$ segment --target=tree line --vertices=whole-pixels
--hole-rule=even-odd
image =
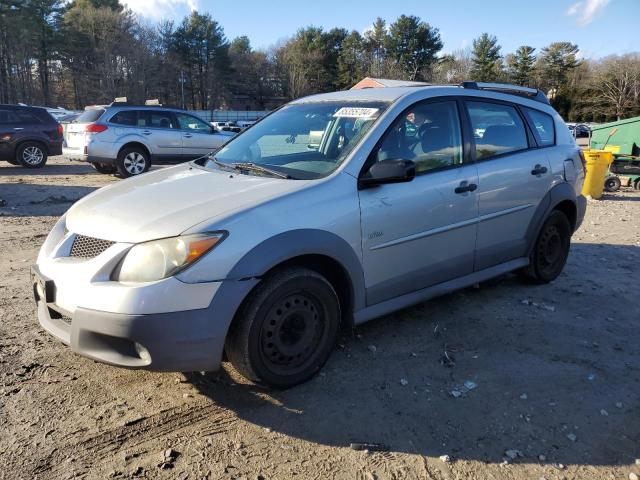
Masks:
[[[290,38],[266,50],[255,50],[246,36],[228,40],[222,27],[210,14],[192,13],[179,22],[167,20],[154,25],[146,24],[116,0],[0,0],[0,103],[22,103],[79,108],[92,104],[107,103],[122,95],[135,102],[157,97],[161,102],[202,110],[237,107],[237,98],[243,98],[255,108],[270,108],[294,98],[320,92],[347,89],[365,76],[442,83],[458,83],[464,80],[508,82],[539,88],[547,93],[555,107],[567,120],[602,121],[640,114],[640,53],[612,56],[596,60],[580,58],[578,46],[569,42],[555,42],[539,50],[524,44],[514,52],[504,54],[496,36],[485,33],[474,40],[471,47],[446,54],[438,28],[415,16],[402,15],[390,23],[379,17],[365,33],[339,28],[304,27]]]

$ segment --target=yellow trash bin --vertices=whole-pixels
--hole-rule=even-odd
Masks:
[[[601,197],[603,193],[605,176],[610,164],[613,160],[613,156],[612,152],[603,150],[584,150],[584,154],[586,162],[586,175],[582,191],[583,195],[592,197],[597,199]]]

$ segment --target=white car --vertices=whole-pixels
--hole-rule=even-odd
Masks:
[[[584,176],[583,157],[568,129],[540,91],[475,83],[457,87],[412,87],[352,90],[307,97],[288,104],[228,142],[214,155],[103,187],[74,204],[47,236],[32,272],[40,325],[84,357],[124,367],[179,371],[218,370],[224,353],[241,373],[255,382],[285,388],[309,379],[322,367],[333,349],[340,325],[352,326],[436,296],[515,270],[540,283],[555,280],[565,265],[572,235],[583,219],[586,203],[581,191]]]

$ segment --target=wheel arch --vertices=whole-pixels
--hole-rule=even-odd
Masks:
[[[298,229],[276,235],[260,243],[242,257],[231,270],[227,277],[233,279],[262,278],[279,268],[295,265],[309,268],[325,276],[335,288],[340,298],[344,321],[347,317],[351,321],[353,311],[365,307],[365,297],[364,276],[361,261],[353,247],[344,239],[333,233],[317,229]]]
[[[122,147],[118,150],[118,156],[121,154],[124,149],[134,147],[143,149],[147,154],[150,160],[151,158],[151,152],[148,146],[138,140],[132,140],[125,142]]]
[[[15,146],[14,153],[15,151],[14,157],[23,144],[28,143],[36,143],[43,148],[47,155],[51,154],[50,153],[49,147],[45,141],[37,138],[27,138],[18,141]]]
[[[550,213],[555,210],[563,212],[567,217],[571,225],[573,232],[578,228],[578,215],[577,198],[573,186],[568,183],[560,183],[552,188],[545,196],[538,206],[529,225],[526,235],[527,243],[527,255],[530,255],[543,224]]]

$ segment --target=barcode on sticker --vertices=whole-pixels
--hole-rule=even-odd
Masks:
[[[369,118],[373,116],[378,112],[379,108],[355,107],[342,107],[333,115],[334,117],[361,118]]]

